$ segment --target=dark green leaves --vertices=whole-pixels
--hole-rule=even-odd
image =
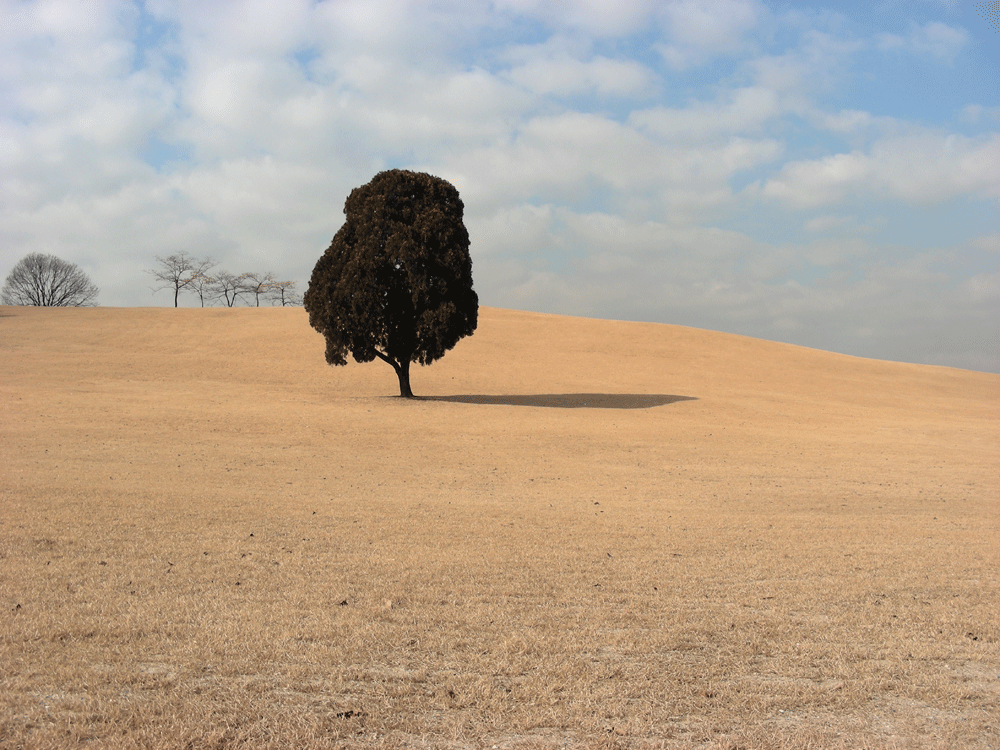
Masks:
[[[400,367],[415,361],[426,365],[440,358],[463,337],[472,334],[477,326],[478,297],[473,289],[468,233],[463,222],[464,207],[457,190],[449,182],[427,174],[392,169],[376,175],[371,182],[352,191],[345,204],[346,221],[315,266],[304,301],[311,323],[327,340],[326,359],[331,364],[345,364],[348,351],[359,362],[371,361],[380,353]]]

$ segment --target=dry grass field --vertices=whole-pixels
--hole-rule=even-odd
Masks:
[[[331,369],[302,309],[6,309],[0,315],[0,749],[19,748],[656,748],[740,750],[827,748],[1000,748],[1000,376],[855,358],[695,329],[482,309],[479,330],[432,367],[413,369],[414,401],[399,399],[395,374],[382,362]]]

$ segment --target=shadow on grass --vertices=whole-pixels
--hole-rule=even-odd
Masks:
[[[483,405],[499,405],[556,408],[644,409],[661,406],[681,401],[698,400],[693,397],[657,394],[570,393],[562,394],[507,395],[463,395],[418,397],[422,400]]]

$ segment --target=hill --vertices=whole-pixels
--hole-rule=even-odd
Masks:
[[[523,747],[674,742],[676,747],[792,747],[864,740],[872,745],[993,747],[1000,699],[997,552],[1000,547],[1000,375],[869,360],[677,326],[583,319],[483,308],[478,332],[432,366],[412,370],[416,401],[398,399],[393,370],[380,362],[331,369],[302,309],[0,309],[3,417],[0,426],[0,617],[6,620],[0,660],[0,745],[42,746],[96,738],[105,746],[255,746],[436,745]]]

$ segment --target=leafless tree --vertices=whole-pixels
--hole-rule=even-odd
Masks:
[[[302,306],[302,295],[298,294],[296,290],[297,285],[295,281],[276,281],[271,285],[271,289],[268,295],[273,304],[280,304],[280,306]]]
[[[199,272],[190,280],[189,289],[198,296],[201,303],[201,307],[205,307],[206,299],[212,300],[216,283],[216,279],[204,272]]]
[[[55,256],[37,253],[31,253],[19,261],[8,276],[0,293],[0,301],[7,305],[72,307],[77,306],[95,306],[99,289],[77,265],[62,260]]]
[[[248,298],[252,295],[255,301],[255,306],[260,307],[260,302],[262,297],[267,299],[272,290],[272,286],[276,283],[273,274],[269,272],[265,274],[253,272],[249,272],[242,275],[242,287]]]
[[[174,299],[175,307],[178,307],[178,300],[180,291],[191,287],[199,277],[204,276],[208,270],[217,265],[211,259],[200,260],[191,256],[185,251],[162,258],[157,255],[156,259],[160,265],[159,269],[146,270],[162,285],[153,289],[154,293],[162,289],[172,289],[174,293]]]
[[[233,307],[240,295],[245,293],[243,286],[243,276],[234,274],[224,270],[217,272],[214,276],[210,291],[211,296],[216,299],[220,299],[224,301],[227,307]]]

